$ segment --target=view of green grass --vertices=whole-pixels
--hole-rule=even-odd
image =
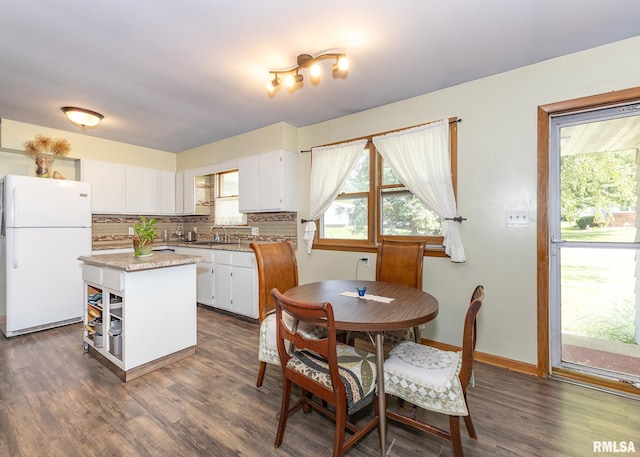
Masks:
[[[561,250],[561,265],[562,275],[561,294],[562,312],[561,319],[563,332],[595,337],[608,340],[629,343],[633,342],[636,293],[636,250],[623,249],[579,248],[566,247]],[[615,241],[634,242],[636,229],[631,227],[596,228],[587,230],[572,227],[562,229],[562,238],[567,241],[611,242]]]

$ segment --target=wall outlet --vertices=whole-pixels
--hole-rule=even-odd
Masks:
[[[259,234],[259,227],[251,227],[251,235],[254,236],[258,236]]]
[[[506,211],[506,221],[508,225],[520,225],[529,224],[530,220],[529,219],[529,209],[512,209]]]
[[[128,230],[128,235],[133,236],[134,234],[134,229],[133,227],[129,227]]]
[[[361,258],[362,260],[363,267],[369,267],[370,265],[369,261],[370,259],[369,255],[366,255]]]

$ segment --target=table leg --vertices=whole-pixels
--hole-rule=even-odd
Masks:
[[[377,367],[377,378],[378,400],[379,423],[378,423],[380,438],[380,448],[382,457],[386,457],[386,398],[384,390],[384,359],[383,336],[383,332],[377,332],[375,335],[376,361]]]

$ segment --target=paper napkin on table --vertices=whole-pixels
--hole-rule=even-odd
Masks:
[[[389,303],[395,299],[391,298],[374,295],[370,294],[366,294],[362,297],[359,296],[357,292],[346,291],[341,293],[339,295],[357,298],[360,298],[380,302]]]

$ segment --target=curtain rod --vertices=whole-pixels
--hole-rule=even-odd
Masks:
[[[368,136],[357,138],[352,139],[340,142],[332,143],[320,146],[321,147],[333,145],[347,142],[352,141],[356,141],[360,139],[366,139],[372,141],[373,136],[378,136],[400,131],[409,129],[421,126],[430,124],[438,121],[433,121],[425,123],[399,129],[392,130]],[[449,124],[454,123],[461,123],[463,119],[459,118],[449,118]],[[300,153],[308,153],[312,151],[311,149],[307,150],[300,150]]]

